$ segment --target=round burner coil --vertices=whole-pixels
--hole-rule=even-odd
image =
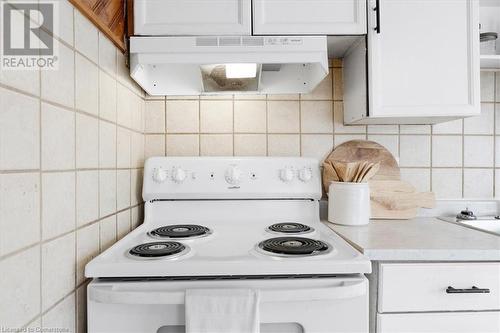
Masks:
[[[168,241],[170,242],[154,242],[141,244],[133,248],[128,252],[132,255],[140,257],[150,257],[148,258],[171,256],[179,253],[185,250],[186,248],[184,245],[178,242]]]
[[[306,225],[299,223],[287,222],[283,222],[285,223],[277,223],[272,225],[268,227],[269,230],[273,232],[290,234],[303,233],[309,232],[312,231],[312,228]]]
[[[299,237],[276,237],[278,238],[273,238],[260,242],[258,246],[265,251],[278,254],[292,255],[307,255],[318,254],[324,251],[328,250],[329,246],[324,242],[307,238]]]
[[[190,238],[206,236],[210,233],[210,229],[206,227],[198,225],[186,224],[181,224],[177,225],[170,225],[161,227],[154,230],[150,232],[150,236],[157,238]]]

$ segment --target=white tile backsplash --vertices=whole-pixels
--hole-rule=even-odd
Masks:
[[[298,133],[300,128],[299,103],[288,101],[268,101],[268,133]]]
[[[432,167],[462,167],[463,151],[462,142],[463,136],[432,136]]]
[[[400,158],[399,162],[401,167],[430,167],[431,153],[430,143],[431,141],[429,136],[411,135],[405,135],[400,137]]]
[[[301,127],[301,133],[312,133],[316,134],[321,133],[329,134],[333,133],[333,104],[329,101],[304,101],[300,103]]]
[[[494,167],[494,136],[464,136],[464,167]]]
[[[476,199],[480,199],[489,198],[493,197],[493,188],[494,184],[493,179],[493,169],[464,169],[464,198]]]
[[[142,169],[144,161],[144,141],[145,111],[144,94],[129,76],[122,53],[67,1],[59,1],[59,25],[59,68],[52,71],[0,71],[0,273],[0,326],[14,328],[57,328],[73,332],[85,332],[86,285],[88,281],[83,275],[85,263],[105,248],[142,223]],[[164,121],[159,121],[160,133],[165,133],[165,109],[156,114]]]
[[[200,133],[233,133],[233,101],[200,101]]]
[[[234,131],[238,133],[266,133],[267,120],[266,119],[266,101],[248,101],[238,100],[234,102]]]

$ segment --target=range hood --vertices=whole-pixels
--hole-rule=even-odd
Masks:
[[[277,94],[306,93],[312,91],[328,73],[327,36],[227,36],[157,37],[139,36],[130,38],[130,67],[131,77],[151,96],[174,95],[227,94],[241,93],[258,94]]]

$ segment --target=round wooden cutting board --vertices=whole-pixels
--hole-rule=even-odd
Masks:
[[[376,175],[371,179],[376,180],[400,180],[400,170],[397,162],[393,155],[384,147],[376,142],[364,140],[351,140],[337,146],[327,158],[327,160],[332,160],[346,162],[352,162],[367,161],[375,163],[380,162],[380,169]]]

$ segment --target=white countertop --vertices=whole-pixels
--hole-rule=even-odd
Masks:
[[[372,220],[367,226],[342,226],[322,221],[359,251],[365,255],[371,260],[380,261],[500,261],[500,237],[447,222],[441,221],[435,218],[422,217],[410,220]]]

